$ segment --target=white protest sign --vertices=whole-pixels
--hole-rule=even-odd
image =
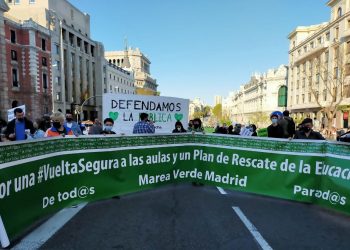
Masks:
[[[186,128],[188,124],[189,100],[185,99],[170,97],[137,95],[115,94],[108,93],[103,95],[103,119],[108,118],[112,118],[114,121],[113,131],[119,134],[119,133],[132,134],[134,125],[139,121],[139,117],[141,113],[146,113],[149,115],[149,119],[154,121],[155,129],[155,133],[171,133],[175,126],[175,121],[181,121],[184,127]]]
[[[14,119],[15,117],[14,110],[17,108],[21,108],[23,110],[24,114],[26,113],[25,106],[26,105],[23,105],[19,106],[15,108],[9,109],[7,112],[8,122]]]

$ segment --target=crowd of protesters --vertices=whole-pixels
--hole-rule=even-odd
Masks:
[[[22,108],[14,108],[14,115],[15,118],[7,123],[5,120],[0,119],[0,132],[1,134],[0,141],[15,141],[37,139],[48,137],[67,136],[71,135],[80,136],[85,134],[96,135],[104,135],[117,134],[113,130],[114,120],[110,118],[106,118],[102,124],[99,119],[95,118],[93,123],[88,132],[82,123],[74,121],[72,113],[54,112],[51,116],[45,115],[41,119],[37,119],[33,122],[26,118]],[[324,125],[324,121],[321,122],[316,119],[306,118],[300,124],[296,125],[293,119],[291,118],[288,110],[282,112],[278,111],[272,112],[270,116],[271,123],[267,128],[267,136],[273,138],[325,140],[323,136],[319,131]],[[245,125],[237,123],[227,126],[226,122],[221,125],[218,123],[213,133],[220,134],[246,136],[257,136],[257,126],[253,124]],[[133,134],[151,134],[155,133],[154,121],[150,120],[147,113],[141,113],[139,121],[133,126]],[[205,134],[202,121],[198,118],[189,121],[187,129],[185,129],[181,121],[176,121],[172,133],[184,133],[189,132],[195,133],[197,132]]]

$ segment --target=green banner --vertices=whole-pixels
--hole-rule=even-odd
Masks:
[[[213,135],[174,134],[170,135],[61,138],[20,143],[4,144],[0,146],[0,214],[5,230],[10,239],[14,239],[36,221],[65,207],[83,202],[109,198],[114,196],[153,188],[172,183],[190,182],[195,181],[210,185],[297,201],[313,203],[342,212],[350,214],[350,146],[343,143],[333,143],[325,141],[273,140],[266,138],[254,138]],[[4,236],[0,231],[0,238]]]

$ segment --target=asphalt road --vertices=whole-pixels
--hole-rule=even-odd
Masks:
[[[216,187],[204,186],[197,187],[190,185],[172,185],[160,189],[127,195],[117,199],[106,200],[88,204],[39,249],[170,249],[261,249],[262,247],[232,207],[239,207],[248,220],[257,228],[253,232],[258,232],[272,249],[350,249],[350,217],[311,205],[282,200],[225,190],[228,194],[222,195]]]

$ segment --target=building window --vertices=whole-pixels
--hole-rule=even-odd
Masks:
[[[48,87],[48,83],[47,74],[45,73],[43,73],[43,88],[45,91]]]
[[[16,61],[17,61],[17,51],[13,50],[11,50],[11,60]]]
[[[296,95],[296,104],[300,103],[299,102],[299,95]]]
[[[338,39],[339,37],[339,27],[336,27],[335,30],[335,39]]]
[[[59,77],[55,77],[55,84],[56,86],[60,86],[61,84],[61,78]]]
[[[326,34],[326,41],[329,41],[330,39],[330,33],[328,31]]]
[[[327,99],[327,91],[325,88],[323,91],[323,101],[326,101]]]
[[[55,65],[52,66],[56,66],[58,71],[60,71],[60,67],[61,69],[60,65],[60,61],[56,61]]]
[[[322,44],[322,37],[318,37],[317,41],[318,45]]]
[[[337,59],[339,54],[339,50],[337,46],[335,49],[334,47],[334,60],[336,60]]]
[[[12,4],[12,0],[8,0],[6,1],[10,4]]]
[[[333,75],[334,73],[333,78],[336,79],[338,78],[338,67],[334,67]]]
[[[56,96],[56,100],[59,101],[61,100],[61,93],[59,92],[57,92]]]
[[[16,43],[16,34],[15,30],[11,30],[11,43]]]
[[[308,93],[308,101],[310,104],[311,100],[311,93]]]
[[[20,0],[15,0],[15,4],[20,4]]]
[[[29,4],[35,4],[36,1],[34,0],[29,0]]]
[[[342,16],[342,9],[343,8],[339,7],[337,13],[338,17],[337,15],[338,18]]]
[[[278,95],[278,107],[287,107],[287,86],[283,86],[279,88]]]
[[[59,55],[60,53],[60,46],[57,44],[55,44],[55,49],[56,55]]]
[[[42,66],[46,66],[45,67],[47,66],[47,61],[46,57],[42,57]]]
[[[314,42],[311,42],[310,45],[311,48],[314,48]]]
[[[69,42],[71,46],[74,46],[74,34],[73,34],[69,32]]]
[[[18,70],[15,68],[13,68],[12,71],[12,86],[15,87],[19,87],[18,76]]]
[[[87,55],[88,53],[88,43],[86,42],[84,42],[84,50]]]
[[[91,46],[91,56],[94,57],[95,50],[94,52],[95,49],[94,46]]]
[[[46,51],[46,40],[44,39],[42,39],[42,50],[45,51]]]

